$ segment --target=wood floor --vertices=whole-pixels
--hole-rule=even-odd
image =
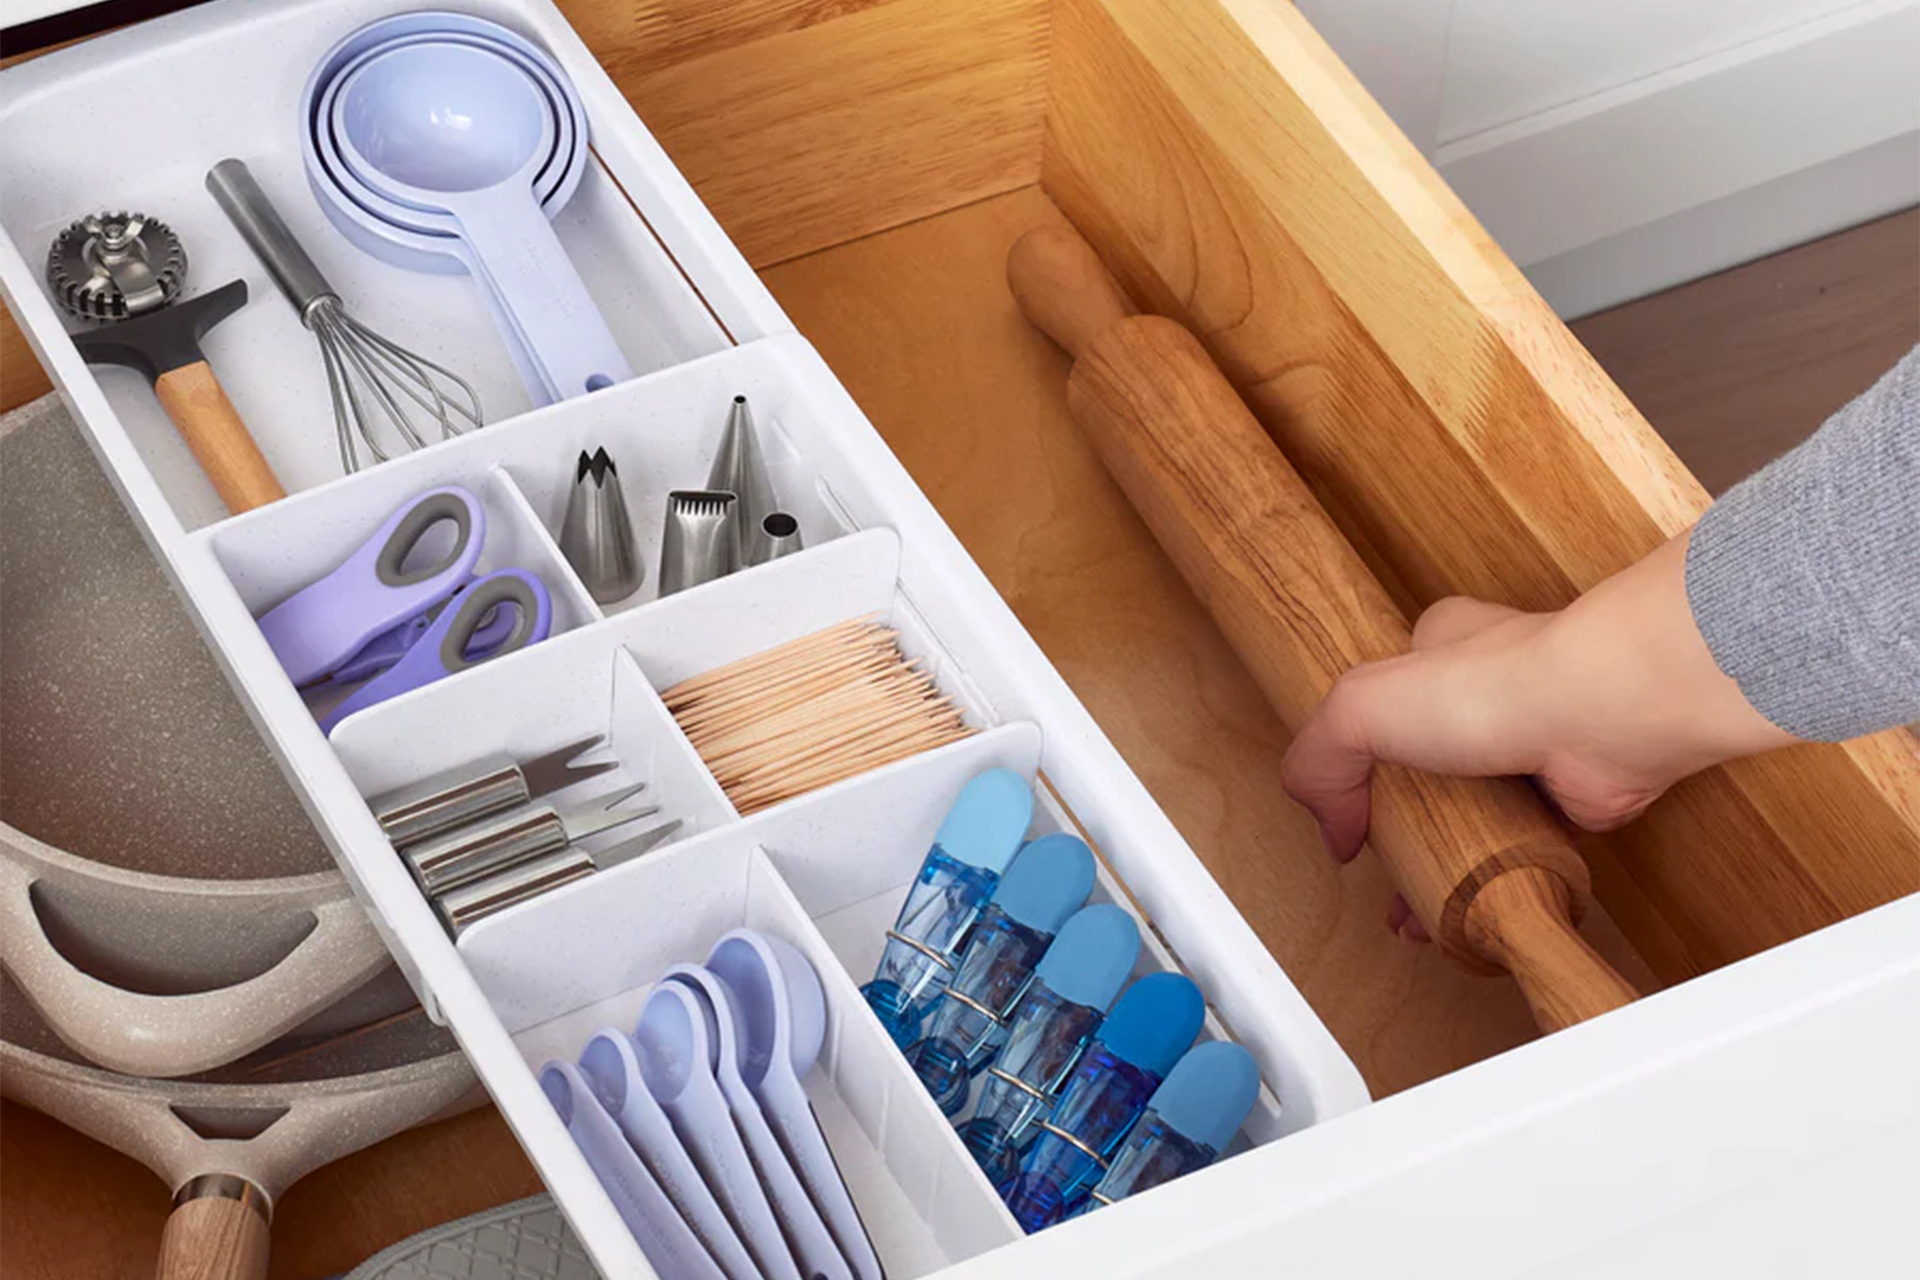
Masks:
[[[1920,210],[1909,210],[1573,323],[1574,332],[1705,485],[1716,494],[1805,438],[1838,408],[1863,391],[1920,340]]]
[[[765,273],[782,305],[836,367],[897,453],[1354,1058],[1376,1094],[1393,1093],[1521,1042],[1532,1029],[1512,991],[1459,975],[1430,951],[1394,941],[1379,924],[1387,889],[1368,863],[1338,873],[1312,853],[1312,834],[1271,783],[1284,740],[1248,679],[1064,420],[1058,354],[1026,332],[1000,286],[999,259],[1019,231],[1058,214],[1030,189],[794,260]],[[1716,491],[1806,434],[1920,338],[1920,212],[1909,212],[1581,322],[1574,328],[1692,467]],[[490,1109],[390,1140],[308,1176],[284,1196],[276,1216],[272,1276],[299,1280],[344,1269],[403,1234],[536,1190],[537,1180],[498,1115]],[[0,1277],[144,1276],[165,1215],[165,1191],[137,1164],[11,1104],[0,1113]],[[7,407],[44,392],[45,381],[9,323],[0,326],[0,403]],[[951,353],[939,368],[873,357],[888,344]],[[1037,389],[1010,403],[1006,385]]]

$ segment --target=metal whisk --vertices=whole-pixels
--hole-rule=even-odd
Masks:
[[[410,449],[431,443],[422,429],[446,439],[465,430],[458,420],[477,428],[483,421],[478,396],[470,384],[446,368],[398,344],[355,319],[292,234],[241,160],[226,158],[208,172],[206,186],[318,341],[327,374],[342,467],[352,473],[361,465],[356,437],[378,463],[391,456],[380,440],[383,433]]]

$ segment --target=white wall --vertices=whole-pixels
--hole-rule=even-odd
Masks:
[[[1300,6],[1563,315],[1576,315],[1644,294],[1920,201],[1920,0],[1300,0]]]
[[[1428,11],[1452,10],[1445,100],[1439,140],[1450,142],[1557,107],[1852,7],[1858,0],[1578,0],[1430,0],[1417,6]]]

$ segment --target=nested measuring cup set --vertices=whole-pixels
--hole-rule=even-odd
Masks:
[[[399,14],[361,27],[334,46],[314,69],[301,98],[301,148],[310,186],[333,224],[365,252],[407,270],[470,273],[489,308],[535,405],[594,391],[632,376],[629,366],[547,221],[573,196],[590,157],[584,104],[558,64],[539,46],[498,24],[457,12]]]
[[[307,185],[334,228],[365,254],[404,271],[469,275],[535,408],[631,379],[632,369],[549,222],[577,192],[590,158],[588,120],[578,92],[549,52],[505,26],[458,12],[424,11],[389,16],[356,29],[325,52],[308,76],[298,104],[297,130]],[[87,325],[72,337],[88,362],[128,366],[144,374],[229,511],[243,511],[284,497],[282,482],[201,352],[202,338],[248,302],[244,279],[196,293],[187,288],[187,246],[166,222],[147,213],[106,211],[74,220],[49,249],[45,279],[56,302]],[[205,185],[314,336],[325,371],[343,471],[483,425],[484,405],[467,377],[357,319],[239,157],[212,165]]]

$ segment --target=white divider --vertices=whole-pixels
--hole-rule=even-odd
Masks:
[[[547,586],[553,601],[556,632],[562,630],[561,619],[566,618],[565,629],[588,625],[607,616],[561,551],[551,530],[536,514],[506,468],[497,465],[489,470],[487,498],[512,512],[513,544],[501,554],[513,557],[505,563],[534,572]],[[490,527],[489,544],[495,539]]]
[[[573,910],[591,909],[599,948],[620,953],[621,989],[519,1030],[514,1039],[532,1071],[551,1058],[575,1059],[593,1033],[605,1027],[630,1032],[654,980],[672,963],[700,963],[720,936],[734,928],[749,927],[785,939],[801,951],[818,971],[828,1007],[822,1057],[804,1080],[816,1115],[889,1277],[910,1280],[1017,1239],[1020,1232],[877,1022],[868,1017],[859,993],[765,854],[746,840],[708,841],[691,856],[649,858],[594,880],[622,879],[629,889],[643,889],[648,904],[645,928],[624,927],[585,895],[573,895]],[[559,1002],[571,999],[567,969],[548,970]]]
[[[554,632],[559,633],[595,622],[602,616],[504,470],[459,453],[430,451],[414,456],[427,465],[404,468],[391,464],[354,476],[352,482],[328,486],[259,508],[223,523],[211,535],[213,551],[249,611],[257,616],[334,570],[365,543],[396,510],[422,492],[445,485],[461,485],[474,494],[485,510],[486,526],[476,574],[512,567],[533,571],[545,581],[554,599]],[[414,558],[424,558],[451,545],[450,537],[436,528],[424,536]]]
[[[894,531],[876,527],[791,556],[695,587],[618,617],[611,624],[658,690],[837,623],[869,615],[890,616],[895,608],[901,544]]]
[[[683,839],[737,819],[737,813],[710,771],[706,768],[628,650],[621,648],[614,653],[612,704],[609,721],[609,751],[624,762],[635,759],[645,759],[650,801],[662,805],[661,819],[680,818],[684,824],[675,836]],[[617,843],[620,832],[608,837]]]
[[[734,820],[733,811],[631,659],[617,647],[589,646],[580,654],[552,642],[495,664],[487,664],[373,708],[340,724],[331,743],[363,795],[374,795],[497,751],[523,759],[593,735],[606,735],[608,748],[591,759],[617,758],[620,768],[584,784],[582,794],[610,791],[634,782],[648,782],[647,792],[633,801],[660,805],[660,814],[590,839],[584,847],[602,849],[654,824],[678,817],[684,824],[674,838],[683,839]],[[555,799],[578,799],[571,790]]]

